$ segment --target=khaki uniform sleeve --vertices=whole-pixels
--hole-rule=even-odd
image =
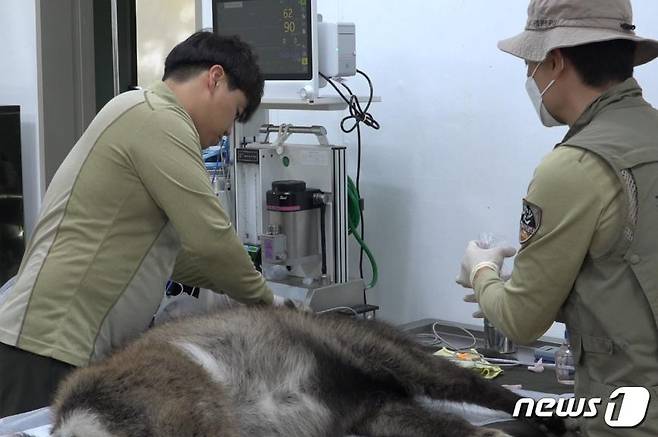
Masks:
[[[178,260],[174,279],[195,286],[203,286],[219,292],[224,292],[240,302],[272,304],[273,296],[262,275],[257,271],[232,227],[228,217],[214,194],[201,158],[197,132],[184,119],[182,115],[170,110],[162,110],[153,113],[140,132],[135,135],[136,143],[131,150],[131,158],[139,177],[151,196],[174,226],[181,240],[183,258]]]
[[[600,221],[606,217],[604,213],[619,191],[618,183],[608,165],[591,153],[571,147],[559,147],[546,157],[537,169],[525,200],[541,210],[541,218],[535,234],[523,244],[515,260],[511,278],[505,283],[491,270],[483,269],[478,275],[474,285],[478,301],[487,318],[513,340],[521,344],[531,343],[541,336],[551,326],[572,288],[583,262],[589,251]]]
[[[212,290],[215,285],[202,270],[202,262],[192,253],[185,250],[181,250],[177,257],[171,280],[183,284]]]

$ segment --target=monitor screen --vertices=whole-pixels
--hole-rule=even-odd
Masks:
[[[213,11],[214,31],[221,35],[237,35],[251,46],[258,56],[259,64],[266,80],[312,80],[311,0],[214,0]]]

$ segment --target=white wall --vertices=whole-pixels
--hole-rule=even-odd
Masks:
[[[162,78],[164,71],[164,60],[173,47],[197,30],[196,16],[195,12],[196,0],[141,0],[136,3],[137,52],[138,86],[147,87]],[[161,32],[164,27],[168,32]]]
[[[43,190],[43,171],[40,159],[40,146],[38,130],[37,43],[37,18],[35,0],[3,0],[0,5],[0,105],[19,105],[21,109],[21,138],[22,144],[24,203],[26,228],[29,234],[34,225],[41,201],[41,194]]]
[[[466,323],[479,323],[472,319],[473,305],[462,302],[464,291],[453,282],[466,244],[484,231],[497,233],[516,244],[522,200],[535,167],[566,132],[565,128],[546,129],[541,125],[525,91],[525,68],[522,61],[497,50],[496,41],[514,35],[524,29],[528,0],[507,0],[504,5],[488,0],[448,0],[400,2],[396,0],[318,0],[318,8],[327,21],[349,21],[357,23],[357,65],[370,75],[383,102],[373,105],[372,113],[383,125],[380,131],[364,130],[362,194],[366,199],[366,237],[379,262],[380,282],[371,293],[371,300],[381,305],[383,317],[397,323],[432,317]],[[349,144],[353,165],[355,161],[355,136],[342,134],[337,126],[344,113],[301,113],[290,111],[271,111],[272,122],[321,123],[329,129],[331,142]],[[634,0],[639,34],[658,37],[658,3],[653,0]],[[658,61],[636,71],[650,101],[658,105],[658,65]],[[364,95],[367,89],[359,79],[351,79],[350,84]],[[561,331],[556,326],[548,334],[561,337]],[[203,20],[206,26],[212,23],[207,10]]]

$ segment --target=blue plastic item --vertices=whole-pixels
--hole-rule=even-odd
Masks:
[[[221,161],[221,154],[220,149],[211,149],[209,148],[203,151],[203,160],[207,171],[208,170],[215,170],[222,167],[224,165]]]
[[[541,357],[543,363],[555,363],[555,356],[558,350],[559,350],[559,346],[541,346],[543,347],[536,348],[534,353],[536,362]]]
[[[230,143],[228,137],[223,137],[217,146],[210,147],[202,151],[203,160],[207,170],[216,170],[226,165],[230,165]]]

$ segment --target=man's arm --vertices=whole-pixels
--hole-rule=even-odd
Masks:
[[[187,268],[182,268],[179,259],[178,274],[187,269],[187,274],[207,279],[203,283],[189,284],[207,286],[211,289],[224,292],[237,300],[247,303],[272,303],[272,293],[261,274],[256,270],[213,191],[200,155],[197,132],[172,111],[159,111],[154,113],[136,137],[145,140],[150,147],[143,147],[137,144],[132,149],[132,159],[138,175],[155,202],[164,212],[175,228],[181,240],[183,252],[194,255],[188,261]]]
[[[569,295],[583,262],[589,251],[596,231],[609,206],[619,192],[618,184],[611,170],[598,158],[582,150],[568,147],[560,147],[546,157],[536,171],[526,199],[526,223],[522,232],[525,241],[515,260],[512,275],[509,281],[503,282],[491,269],[482,268],[475,277],[474,284],[477,299],[485,315],[512,340],[522,344],[532,342],[541,336],[553,323],[559,310]]]
[[[187,285],[203,288],[212,289],[215,285],[208,277],[207,273],[202,270],[203,263],[193,254],[185,250],[181,250],[177,257],[171,279],[175,282]],[[224,292],[221,290],[214,290],[218,292]]]

